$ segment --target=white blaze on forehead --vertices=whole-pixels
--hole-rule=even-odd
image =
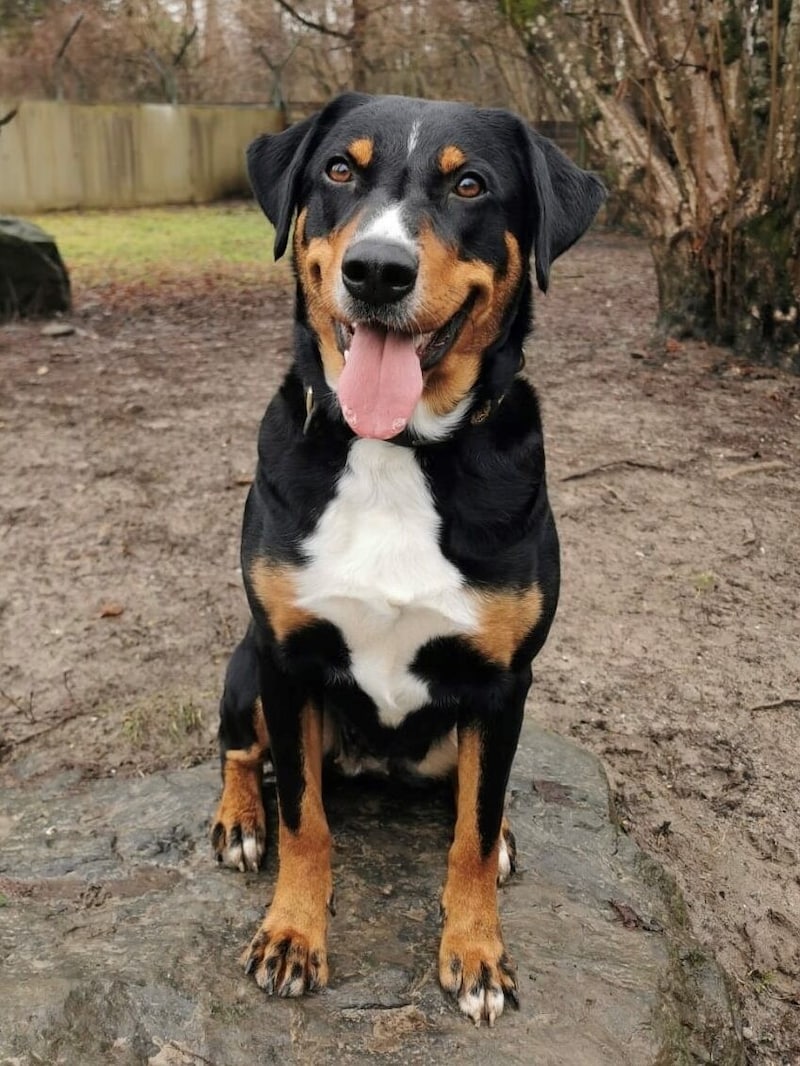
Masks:
[[[357,235],[357,239],[370,238],[391,241],[411,247],[414,243],[407,229],[403,217],[402,204],[396,203],[383,208],[376,214],[367,219],[365,226]]]
[[[407,145],[407,154],[410,156],[416,147],[418,142],[419,133],[421,124],[419,120],[415,120],[412,125]]]

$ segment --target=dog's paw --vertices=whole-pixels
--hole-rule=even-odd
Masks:
[[[498,885],[504,884],[516,871],[517,854],[516,841],[508,821],[504,817],[500,836],[498,856],[498,868],[497,881]]]
[[[295,997],[324,988],[328,981],[328,967],[324,932],[302,933],[288,921],[273,920],[268,916],[242,956],[242,961],[246,974],[253,974],[259,987],[268,994],[276,994],[283,997]]]
[[[266,844],[266,819],[261,793],[261,776],[260,769],[229,764],[226,768],[223,794],[212,823],[211,842],[218,863],[243,871],[258,871],[264,855]]]
[[[517,1008],[519,1004],[515,969],[499,934],[477,937],[449,931],[446,926],[442,939],[439,957],[439,977],[442,987],[457,999],[460,1010],[478,1026],[485,1020],[491,1028],[502,1013],[507,1002]]]

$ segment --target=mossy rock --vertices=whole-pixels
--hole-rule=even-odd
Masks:
[[[68,274],[53,237],[36,225],[18,218],[0,216],[0,321],[15,317],[44,316],[70,309],[70,284]]]

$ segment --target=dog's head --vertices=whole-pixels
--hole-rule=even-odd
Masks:
[[[388,440],[405,430],[424,440],[447,436],[476,403],[499,398],[517,369],[530,314],[530,256],[534,256],[537,283],[546,291],[551,262],[577,240],[591,222],[606,193],[597,177],[576,167],[552,144],[511,113],[459,104],[349,93],[335,99],[322,111],[279,134],[262,136],[250,146],[247,164],[257,199],[276,230],[275,258],[284,253],[295,214],[294,251],[302,320],[316,337],[324,377],[355,434]]]

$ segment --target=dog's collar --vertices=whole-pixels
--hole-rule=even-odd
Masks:
[[[498,409],[503,401],[505,393],[498,397],[488,399],[473,409],[469,416],[468,421],[471,426],[482,426]],[[388,442],[404,447],[424,447],[446,442],[462,427],[457,427],[449,436],[439,440],[427,440],[414,436],[406,429]],[[305,405],[305,417],[302,432],[306,435],[318,410],[312,386],[308,385],[304,389]]]

